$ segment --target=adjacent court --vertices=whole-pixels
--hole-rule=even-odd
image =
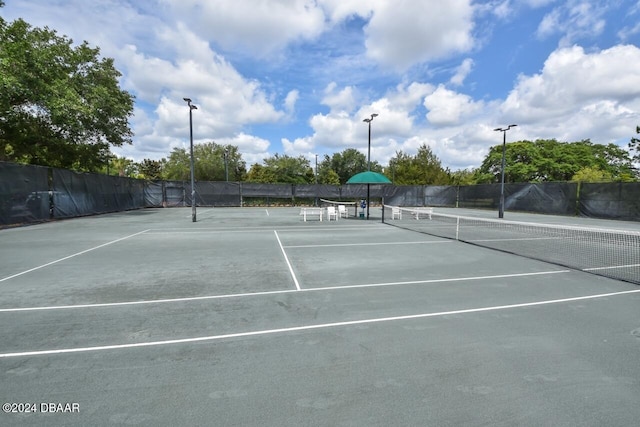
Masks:
[[[636,424],[640,414],[640,286],[571,268],[380,223],[381,208],[371,208],[371,219],[303,220],[299,208],[199,208],[197,223],[191,222],[191,208],[141,210],[0,230],[0,400],[4,403],[1,425],[119,425],[324,426],[595,425],[624,426]],[[506,213],[524,220],[639,231],[638,224]],[[637,266],[624,265],[633,275]]]

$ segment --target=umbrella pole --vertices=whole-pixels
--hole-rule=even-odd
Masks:
[[[370,185],[368,182],[367,187],[367,221],[369,218],[369,214],[370,196]]]

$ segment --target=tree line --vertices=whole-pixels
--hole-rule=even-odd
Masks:
[[[519,141],[505,144],[505,182],[548,182],[552,181],[623,182],[637,181],[638,176],[628,152],[614,144],[605,145],[592,143],[588,140],[573,142],[561,142],[554,140],[538,140],[534,141]],[[237,146],[208,143],[194,145],[194,174],[197,181],[243,181],[267,183],[314,184],[344,185],[351,176],[368,169],[367,157],[356,149],[348,148],[340,152],[318,158],[316,163],[303,156],[294,156],[275,154],[264,159],[262,164],[254,163],[248,171]],[[371,171],[383,173],[397,185],[466,185],[501,182],[502,145],[492,146],[480,167],[470,170],[452,171],[442,166],[441,162],[427,145],[423,144],[414,155],[399,151],[391,158],[388,165],[381,165],[376,161],[371,162]],[[169,157],[158,161],[145,160],[132,169],[133,176],[150,179],[185,180],[190,179],[190,155],[184,148],[174,148]]]
[[[74,47],[73,41],[47,28],[34,28],[20,18],[10,23],[0,17],[0,160],[155,180],[188,180],[190,176],[190,154],[184,148],[174,148],[167,158],[137,162],[114,155],[110,149],[132,143],[133,134],[128,121],[133,114],[134,96],[119,87],[120,72],[115,68],[113,58],[101,58],[99,48],[90,47],[86,41]],[[640,139],[632,138],[627,151],[613,144],[601,145],[589,141],[561,142],[555,140],[517,141],[506,145],[505,182],[584,181],[638,181],[638,170],[634,168],[634,162],[640,162]],[[364,154],[353,148],[314,159],[313,165],[306,157],[274,154],[248,168],[237,146],[221,145],[213,141],[194,145],[194,175],[197,180],[305,184],[343,185],[352,176],[369,168]],[[443,166],[429,146],[422,144],[414,155],[399,150],[385,166],[373,160],[371,170],[383,173],[397,185],[463,185],[501,182],[502,145],[493,146],[477,169],[452,171]],[[640,125],[635,131],[640,134]]]

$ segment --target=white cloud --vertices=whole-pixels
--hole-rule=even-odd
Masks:
[[[413,83],[407,86],[401,84],[394,90],[389,91],[386,95],[370,103],[362,105],[351,113],[341,106],[345,105],[344,97],[349,99],[348,104],[362,102],[357,97],[343,96],[350,93],[349,87],[339,89],[336,84],[330,84],[326,89],[332,102],[328,102],[334,107],[328,114],[314,114],[309,123],[313,130],[313,135],[292,140],[285,139],[282,141],[285,152],[290,155],[302,155],[316,151],[320,148],[335,152],[348,148],[355,148],[366,154],[368,146],[368,124],[362,121],[373,113],[379,114],[372,123],[372,136],[371,143],[372,159],[384,163],[401,147],[400,141],[411,138],[415,130],[413,111],[419,106],[426,94],[433,91],[433,87],[427,84]]]
[[[277,122],[285,117],[285,113],[277,110],[270,101],[270,95],[265,93],[258,82],[246,79],[223,57],[212,51],[207,43],[185,28],[180,26],[175,30],[163,29],[163,35],[168,49],[180,50],[178,46],[190,46],[172,61],[146,55],[130,45],[121,50],[119,57],[127,70],[126,85],[134,90],[138,99],[155,106],[156,121],[151,132],[148,125],[144,128],[136,128],[136,144],[142,140],[141,151],[146,140],[161,141],[168,137],[179,138],[186,133],[188,110],[181,98],[190,97],[198,108],[193,114],[194,130],[194,139],[204,141],[219,140],[236,140],[240,143],[250,141],[248,153],[264,151],[264,140],[252,139],[242,133],[243,126],[253,124]],[[298,92],[292,89],[287,96],[283,105],[288,112],[292,112],[298,97]],[[163,139],[156,136],[163,135]]]
[[[369,23],[365,29],[367,54],[371,58],[388,67],[399,69],[405,69],[414,64],[448,56],[454,53],[467,52],[475,45],[471,32],[473,28],[473,9],[469,0],[451,0],[444,2],[437,0],[416,2],[411,0],[397,0],[395,1],[381,1],[373,3],[373,14]]]
[[[432,84],[413,82],[409,84],[401,84],[397,86],[392,90],[389,90],[385,97],[391,106],[392,104],[396,110],[405,110],[409,113],[416,109],[422,102],[425,96],[433,92],[435,88]]]
[[[516,86],[505,101],[503,107],[502,115],[524,122],[534,122],[544,120],[565,120],[575,114],[577,107],[608,99],[623,106],[628,101],[640,96],[640,75],[628,65],[640,62],[640,48],[630,45],[621,45],[596,53],[588,54],[579,46],[557,50],[549,56],[541,73],[531,76],[520,76]]]
[[[189,27],[227,49],[244,48],[256,55],[266,56],[294,41],[302,39],[313,39],[325,30],[325,19],[323,10],[313,0],[256,0],[248,1],[226,0],[162,0],[171,8],[172,13],[189,23]]]
[[[426,116],[430,123],[437,126],[445,126],[460,125],[464,124],[465,119],[472,115],[477,113],[482,110],[483,106],[482,102],[474,102],[472,98],[467,95],[457,93],[447,89],[441,85],[431,94],[425,98],[424,105],[429,111]]]
[[[490,0],[483,2],[468,0],[374,0],[366,3],[359,0],[158,0],[153,2],[52,0],[44,6],[34,2],[11,2],[2,9],[6,18],[24,16],[33,26],[48,26],[79,41],[84,39],[101,48],[101,55],[115,58],[116,67],[123,72],[122,87],[136,95],[134,145],[113,149],[135,159],[167,157],[173,147],[188,147],[188,110],[181,97],[190,96],[199,109],[193,112],[195,143],[211,141],[238,146],[248,166],[282,150],[291,155],[328,154],[352,147],[366,153],[368,128],[361,120],[374,112],[379,114],[372,124],[372,158],[384,164],[398,149],[413,154],[424,142],[451,169],[480,164],[489,147],[502,140],[492,128],[515,122],[520,126],[508,134],[510,139],[556,138],[568,141],[589,138],[598,143],[617,141],[624,146],[640,121],[640,76],[632,65],[640,63],[640,49],[630,44],[599,51],[572,45],[585,38],[590,46],[597,45],[609,11],[622,11],[621,3],[602,0]],[[493,29],[504,24],[496,15],[514,24],[527,23],[530,8],[545,16],[538,25],[538,37],[558,37],[561,48],[549,54],[540,71],[519,76],[508,96],[500,93],[488,76],[476,98],[458,91],[472,71],[478,87],[487,64],[486,49],[474,40],[475,25],[487,46]],[[630,41],[640,30],[628,14],[626,28],[620,23],[607,35]],[[315,42],[341,43],[343,35],[349,39],[324,62],[319,60],[329,50]],[[313,60],[313,73],[301,79],[298,64]],[[528,42],[526,36],[511,43],[499,41],[509,48]],[[428,63],[441,58],[450,59],[445,63]],[[629,13],[638,13],[638,3]],[[256,126],[265,123],[285,126]],[[411,67],[410,73],[397,73]]]
[[[623,27],[620,31],[619,30],[617,36],[618,34],[619,39],[625,42],[634,36],[638,34],[640,34],[640,22],[638,23],[637,23],[633,26],[629,26]]]
[[[335,23],[339,22],[352,16],[356,16],[367,17],[371,12],[372,4],[363,2],[362,0],[318,0],[318,2],[326,12],[332,22]]]
[[[537,33],[538,37],[545,39],[555,34],[561,34],[559,45],[563,48],[571,45],[583,38],[593,38],[601,34],[605,28],[606,22],[604,16],[609,6],[608,2],[580,0],[570,0],[562,3],[545,15],[538,28]]]
[[[291,90],[287,95],[284,102],[284,106],[287,112],[292,113],[294,112],[295,108],[295,106],[299,97],[299,91],[297,90]]]
[[[306,155],[310,152],[314,150],[315,146],[313,138],[309,137],[305,137],[303,138],[298,138],[293,141],[288,140],[287,138],[283,138],[281,142],[284,150],[285,154],[295,157],[302,155]]]
[[[520,77],[515,87],[501,106],[499,120],[502,124],[519,123],[516,134],[529,139],[554,138],[563,141],[573,141],[589,139],[597,143],[615,143],[625,148],[640,118],[640,75],[629,64],[640,62],[640,50],[637,46],[624,45],[588,54],[580,47],[560,49],[550,55],[542,71],[536,75]]]
[[[524,2],[528,5],[533,8],[537,8],[542,7],[555,2],[559,0],[524,0]]]
[[[454,85],[459,86],[463,84],[466,77],[470,74],[472,70],[474,65],[474,61],[470,58],[466,58],[456,69],[455,73],[449,81]]]
[[[270,142],[262,138],[240,132],[237,134],[230,137],[215,139],[215,142],[222,145],[228,145],[237,146],[242,155],[243,160],[247,163],[247,170],[253,163],[262,163],[263,159],[271,156],[268,151],[270,147]]]
[[[343,111],[349,113],[355,108],[354,88],[350,86],[345,87],[336,92],[336,83],[332,81],[324,90],[325,95],[321,102],[323,104],[328,106],[333,111]]]

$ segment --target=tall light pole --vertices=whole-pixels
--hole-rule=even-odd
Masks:
[[[315,190],[316,194],[315,201],[315,205],[317,208],[318,204],[318,160],[318,156],[319,155],[315,154]]]
[[[195,201],[196,194],[195,190],[194,167],[193,138],[192,111],[198,108],[192,104],[192,100],[189,98],[183,98],[184,101],[187,102],[189,109],[189,115],[190,137],[190,167],[191,189],[192,220],[192,222],[196,222],[196,199]]]
[[[504,128],[497,128],[493,131],[499,131],[503,133],[503,146],[502,153],[501,176],[501,183],[499,211],[499,218],[504,218],[504,210],[505,206],[504,193],[505,172],[505,168],[506,144],[506,132],[510,129],[517,126],[516,124],[512,124]]]
[[[229,149],[227,148],[225,148],[224,153],[225,172],[225,179],[227,183],[229,181],[228,172],[228,163]]]
[[[368,161],[368,171],[371,171],[370,150],[371,152],[371,123],[375,117],[379,116],[377,113],[373,113],[370,118],[367,118],[362,121],[368,123],[368,157],[367,155]],[[370,184],[367,184],[367,219],[369,219],[370,192]]]

